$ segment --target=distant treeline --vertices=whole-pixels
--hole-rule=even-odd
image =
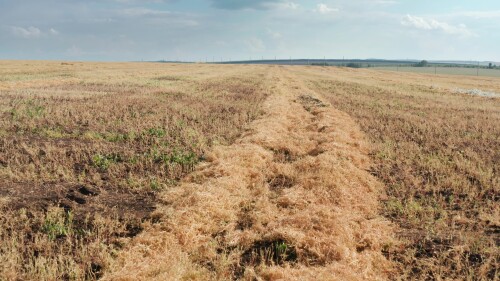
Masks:
[[[313,63],[310,65],[323,66],[337,66],[355,68],[360,68],[369,67],[373,67],[372,64],[368,64],[364,65],[361,63],[350,62],[348,63],[338,64],[320,63]]]
[[[257,64],[280,65],[300,65],[323,66],[336,66],[354,68],[388,67],[439,67],[462,68],[500,69],[500,66],[490,63],[485,65],[484,62],[480,65],[469,62],[461,61],[453,62],[451,61],[433,62],[425,60],[420,61],[412,60],[389,60],[369,59],[365,60],[357,59],[346,60],[342,59],[288,59],[290,60],[282,59],[268,60],[229,61],[211,62],[217,64]]]
[[[500,66],[495,65],[497,64],[490,63],[487,65],[462,64],[446,63],[433,63],[423,60],[417,63],[404,63],[398,64],[390,63],[392,64],[382,63],[368,63],[356,62],[338,63],[316,62],[311,63],[310,65],[317,66],[336,66],[354,68],[359,68],[382,67],[434,67],[465,68],[470,68],[493,69],[500,69]]]
[[[465,64],[453,64],[433,63],[429,63],[426,59],[421,61],[411,66],[418,67],[428,67],[433,66],[438,67],[436,66],[443,67],[454,67],[473,68],[492,69],[498,69],[499,67],[490,62],[487,66],[483,65]]]

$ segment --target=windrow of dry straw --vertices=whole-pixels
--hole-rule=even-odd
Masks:
[[[384,280],[393,268],[381,252],[392,243],[390,224],[378,215],[378,197],[384,187],[366,171],[369,166],[366,144],[359,129],[350,117],[326,104],[285,70],[275,67],[273,71],[271,93],[263,106],[264,116],[253,122],[249,130],[234,144],[227,146],[216,146],[207,157],[207,161],[178,185],[162,194],[163,201],[156,213],[161,222],[134,238],[126,249],[120,253],[117,260],[103,280],[253,280],[259,277],[268,280]]]

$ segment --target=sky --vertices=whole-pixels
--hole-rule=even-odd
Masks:
[[[177,60],[194,61],[304,58],[358,58],[451,60],[475,60],[500,62],[500,0],[295,0],[72,0],[0,0],[0,59],[26,59],[102,61]]]

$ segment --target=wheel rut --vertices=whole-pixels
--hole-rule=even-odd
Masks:
[[[207,162],[201,165],[178,186],[164,193],[162,205],[158,206],[156,213],[160,222],[133,239],[127,248],[118,255],[118,259],[104,279],[109,280],[178,280],[183,279],[208,280],[385,280],[392,267],[382,254],[382,248],[391,242],[392,228],[378,213],[378,198],[384,187],[366,171],[369,167],[368,148],[358,127],[349,116],[335,109],[303,84],[300,79],[282,67],[273,67],[268,77],[270,95],[263,106],[264,116],[252,123],[248,131],[232,145],[215,147],[207,158]]]

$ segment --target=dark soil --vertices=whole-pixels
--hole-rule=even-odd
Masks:
[[[104,217],[114,216],[120,218],[133,218],[141,221],[148,218],[150,214],[154,211],[156,202],[154,193],[135,193],[128,190],[109,187],[101,188],[87,185],[75,184],[48,184],[38,185],[34,183],[2,183],[0,186],[0,197],[8,198],[7,208],[14,210],[22,209],[23,208],[32,211],[46,211],[49,207],[58,206],[72,212],[76,218],[80,217],[84,217],[88,214],[98,214]]]

